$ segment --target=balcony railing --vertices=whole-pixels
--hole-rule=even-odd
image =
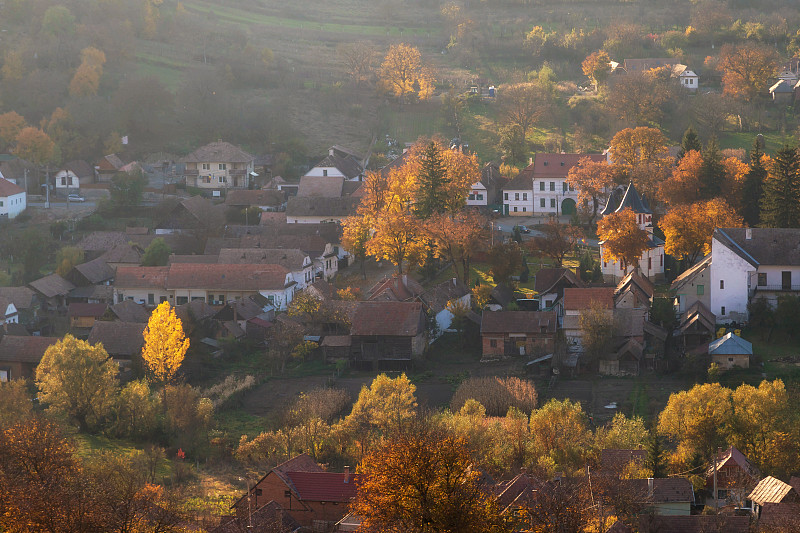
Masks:
[[[777,285],[758,285],[749,289],[749,292],[751,297],[757,292],[800,292],[800,285],[787,285],[779,284]]]

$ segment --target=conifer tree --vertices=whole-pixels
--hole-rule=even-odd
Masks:
[[[420,172],[418,176],[418,198],[416,208],[416,214],[419,218],[426,219],[435,214],[439,214],[445,211],[448,199],[446,190],[447,180],[446,176],[447,170],[442,156],[436,143],[431,141],[425,149],[422,155],[422,162]]]
[[[742,190],[742,215],[747,225],[751,227],[760,225],[760,203],[763,193],[764,182],[767,175],[767,171],[763,163],[763,151],[759,139],[756,139],[750,157],[749,170],[746,175]]]
[[[800,158],[796,148],[787,145],[776,152],[775,158],[763,187],[763,195],[761,199],[761,214],[760,221],[762,226],[769,227],[783,228],[800,227]]]
[[[700,169],[700,197],[707,200],[719,196],[721,191],[721,185],[725,177],[725,169],[722,163],[717,141],[716,137],[712,137],[703,153],[703,162]]]
[[[691,125],[684,133],[681,143],[681,148],[677,157],[679,162],[683,158],[686,153],[693,150],[698,152],[702,152],[702,144],[697,134]]]

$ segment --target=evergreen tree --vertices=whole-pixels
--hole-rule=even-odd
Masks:
[[[796,148],[787,145],[776,152],[775,160],[763,185],[763,195],[761,201],[761,214],[760,219],[762,226],[779,228],[800,227],[800,158]]]
[[[760,203],[763,193],[764,182],[767,175],[767,171],[763,164],[763,151],[759,139],[756,139],[750,157],[749,170],[746,175],[742,191],[742,215],[747,225],[751,227],[760,225]]]
[[[702,152],[702,145],[698,136],[691,125],[684,133],[681,143],[681,148],[677,157],[679,162],[687,152],[694,150],[698,152]]]
[[[426,219],[435,214],[443,213],[446,209],[447,201],[446,189],[447,179],[447,172],[444,160],[436,143],[431,141],[423,152],[421,168],[418,177],[418,196],[415,210],[418,217]]]
[[[662,446],[660,438],[655,427],[651,431],[651,435],[646,447],[647,454],[646,463],[647,468],[651,470],[653,478],[661,478],[666,477],[666,453]]]
[[[719,196],[721,191],[721,185],[725,176],[725,171],[722,164],[716,137],[712,137],[703,153],[703,161],[700,170],[700,198],[708,200]]]

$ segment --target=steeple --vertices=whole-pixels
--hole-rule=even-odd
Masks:
[[[635,189],[635,187],[631,181],[620,204],[616,209],[615,212],[619,212],[624,209],[628,208],[632,209],[634,213],[641,214],[652,214],[647,204]]]

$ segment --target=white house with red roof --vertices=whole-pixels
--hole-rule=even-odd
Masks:
[[[13,219],[26,209],[26,194],[25,190],[12,182],[0,177],[0,219],[4,218]]]
[[[577,165],[581,159],[588,158],[595,162],[601,162],[606,160],[606,156],[602,154],[552,153],[536,153],[532,165],[525,170],[530,169],[532,174],[533,196],[533,211],[537,214],[571,215],[575,213],[578,197],[578,190],[566,182],[566,178],[571,168]]]

